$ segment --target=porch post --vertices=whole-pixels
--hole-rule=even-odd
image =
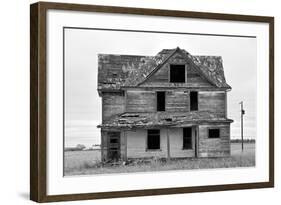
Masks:
[[[167,160],[170,161],[170,143],[169,132],[169,128],[166,129],[167,135]]]
[[[197,126],[199,125],[195,126],[195,158],[198,158],[198,154],[199,144],[199,126]]]
[[[124,131],[124,156],[125,154],[124,159],[127,160],[127,133],[125,129]]]

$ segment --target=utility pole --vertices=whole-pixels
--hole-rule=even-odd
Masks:
[[[243,102],[242,100],[239,104],[241,105],[241,138],[242,142],[241,140],[242,151],[243,153],[244,147],[243,132],[243,115],[245,114],[245,110],[243,108]]]

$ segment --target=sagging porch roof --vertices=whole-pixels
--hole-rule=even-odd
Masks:
[[[139,128],[162,127],[178,127],[183,126],[187,124],[212,123],[229,123],[233,122],[233,120],[219,116],[220,115],[207,111],[194,111],[190,112],[156,112],[152,113],[150,112],[144,113],[146,112],[125,113],[118,115],[114,117],[110,120],[98,126],[100,128]]]

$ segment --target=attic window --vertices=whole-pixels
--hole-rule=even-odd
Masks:
[[[209,129],[209,134],[208,132],[209,136],[207,137],[212,138],[220,138],[220,130],[218,129]]]
[[[170,67],[170,82],[173,83],[184,83],[185,81],[185,65],[183,64],[171,64]]]

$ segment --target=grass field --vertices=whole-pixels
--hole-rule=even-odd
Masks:
[[[153,171],[176,170],[199,169],[221,168],[240,167],[248,167],[255,166],[255,143],[248,143],[244,144],[244,151],[242,152],[240,143],[231,143],[231,156],[222,158],[196,158],[182,159],[172,160],[168,162],[158,159],[154,159],[146,163],[132,163],[128,165],[107,165],[101,166],[100,161],[101,154],[100,150],[82,151],[65,151],[65,162],[64,171],[66,176],[77,175],[106,174],[104,173],[119,173],[138,172]]]

